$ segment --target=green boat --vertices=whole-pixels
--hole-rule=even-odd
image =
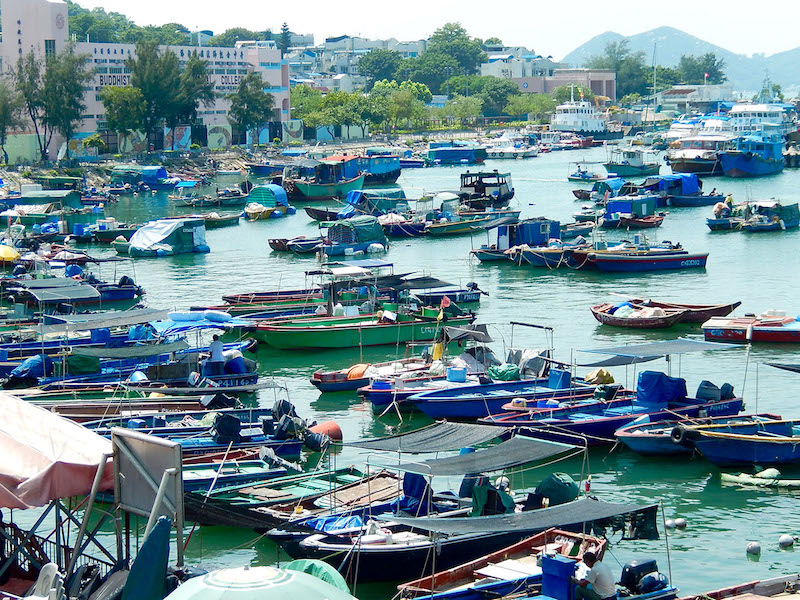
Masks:
[[[377,314],[372,314],[349,317],[330,317],[306,319],[293,319],[272,323],[261,323],[249,333],[260,342],[279,349],[327,349],[382,345],[395,345],[406,342],[429,341],[435,339],[444,325],[459,326],[470,324],[475,318],[471,315],[466,316],[448,317],[447,322],[435,320],[440,310],[435,308],[424,308],[421,317],[407,314],[397,314],[395,321],[388,321],[384,318],[379,320]]]
[[[300,201],[327,201],[337,198],[345,198],[350,191],[363,189],[366,174],[358,171],[358,162],[354,156],[329,157],[321,161],[306,161],[288,166],[283,171],[283,185],[290,199]]]
[[[365,176],[362,172],[362,174],[354,178],[331,183],[322,183],[308,182],[300,180],[290,180],[284,183],[290,191],[290,198],[302,201],[327,201],[337,198],[345,198],[350,191],[363,189]]]
[[[462,218],[458,220],[446,222],[429,224],[427,228],[427,233],[432,236],[456,235],[470,233],[474,233],[472,228],[486,223],[495,217],[488,215],[470,218]]]

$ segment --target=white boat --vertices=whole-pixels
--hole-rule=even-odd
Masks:
[[[568,132],[585,137],[591,137],[598,140],[619,139],[623,137],[623,131],[609,131],[606,120],[591,103],[583,99],[578,101],[571,100],[557,106],[555,115],[551,119],[550,130],[560,132]]]
[[[487,158],[496,159],[510,159],[534,157],[538,155],[538,148],[521,142],[515,139],[506,132],[500,137],[495,139],[491,145],[486,147]]]
[[[733,132],[739,135],[762,131],[765,126],[772,128],[777,127],[780,135],[786,135],[796,131],[798,127],[793,116],[784,105],[772,103],[741,103],[736,105],[727,113],[731,123]]]

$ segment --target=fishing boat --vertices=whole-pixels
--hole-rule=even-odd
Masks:
[[[666,309],[655,307],[636,308],[630,301],[622,303],[603,303],[589,308],[596,320],[602,324],[610,326],[643,329],[659,329],[668,328],[677,323],[682,322],[686,311],[682,309]]]
[[[765,413],[754,415],[740,415],[716,417],[700,417],[689,420],[670,420],[653,422],[646,418],[616,430],[615,435],[616,439],[638,454],[649,456],[664,456],[680,454],[691,454],[693,449],[676,441],[671,435],[678,425],[685,424],[694,425],[744,423],[781,419],[776,415]]]
[[[620,177],[632,177],[654,175],[659,173],[661,164],[657,157],[657,152],[652,150],[648,150],[632,146],[627,147],[616,147],[611,150],[611,154],[609,160],[603,164],[607,172],[614,173]]]
[[[245,207],[244,211],[248,220],[258,220],[283,217],[283,216],[295,214],[296,209],[289,204],[288,198],[285,190],[280,186],[272,184],[265,185],[256,185],[251,188],[247,197],[248,203]]]
[[[761,580],[754,580],[711,591],[702,592],[702,597],[712,600],[723,600],[727,599],[746,600],[756,597],[761,598],[777,598],[786,597],[788,590],[795,590],[800,588],[800,575],[795,573]],[[682,597],[680,600],[695,600],[697,595]]]
[[[676,250],[671,252],[655,251],[644,251],[634,253],[597,252],[589,255],[589,260],[595,268],[601,271],[614,272],[641,272],[705,268],[709,253],[690,253],[684,250]]]
[[[550,130],[554,132],[564,132],[583,137],[590,137],[596,140],[611,140],[622,139],[624,133],[621,129],[612,131],[608,129],[607,121],[591,102],[582,97],[578,100],[572,98],[568,101],[558,105],[550,123]],[[575,93],[572,87],[570,93]]]
[[[576,439],[584,439],[588,445],[613,444],[615,431],[647,415],[653,421],[674,418],[677,414],[684,418],[695,418],[699,416],[721,416],[738,414],[743,409],[743,400],[734,396],[732,386],[726,384],[724,393],[709,400],[702,397],[703,387],[699,388],[702,396],[695,398],[688,398],[685,379],[670,377],[660,372],[644,371],[639,374],[636,392],[616,395],[613,399],[574,403],[561,400],[557,406],[533,408],[525,404],[508,404],[502,408],[506,411],[478,420],[482,423],[516,428],[519,434],[574,444]]]
[[[582,162],[570,163],[570,170],[566,180],[573,182],[590,183],[600,182],[608,179],[612,176],[604,171],[594,170],[592,165],[600,163]],[[588,195],[585,199],[589,199]]]
[[[691,173],[699,175],[723,175],[723,170],[719,156],[719,152],[732,148],[735,144],[735,134],[731,132],[700,132],[696,135],[690,135],[679,140],[679,148],[667,150],[666,161],[675,173]]]
[[[763,204],[759,206],[759,211],[741,222],[740,229],[751,233],[781,231],[800,227],[800,210],[797,203],[788,205],[783,205],[777,202],[770,207],[765,207]]]
[[[308,254],[323,252],[328,256],[341,256],[365,253],[382,252],[388,250],[389,245],[382,227],[375,216],[363,215],[333,222],[323,222],[319,224],[320,229],[323,234],[318,238],[294,238],[286,242],[287,249],[296,254]]]
[[[201,213],[186,215],[186,218],[196,218],[203,219],[205,223],[206,229],[211,229],[225,227],[239,224],[242,213],[238,211],[219,212],[214,211],[207,213]]]
[[[458,235],[472,233],[473,228],[487,223],[493,218],[488,215],[483,216],[463,217],[457,215],[448,220],[435,221],[427,223],[426,228],[426,234],[433,236],[439,236]]]
[[[115,240],[112,245],[118,254],[127,255],[134,257],[159,257],[187,253],[208,253],[210,249],[205,240],[205,222],[201,219],[181,218],[151,221],[137,230],[131,237],[129,242]]]
[[[334,159],[325,159],[321,161],[304,161],[285,167],[283,175],[283,185],[290,199],[301,201],[323,201],[335,198],[344,198],[351,190],[359,190],[363,188],[365,179],[365,173],[358,170],[357,162],[354,157],[338,157]]]
[[[475,317],[470,314],[463,316],[450,316],[446,322],[436,320],[440,309],[423,309],[422,316],[384,311],[382,315],[372,314],[347,317],[331,317],[290,320],[286,320],[275,323],[264,322],[257,325],[250,334],[258,341],[280,349],[315,349],[352,348],[377,345],[395,345],[399,343],[433,340],[440,332],[443,326],[461,326],[471,324]]]
[[[643,217],[637,217],[620,215],[618,227],[633,230],[655,228],[661,226],[665,217],[661,215],[650,215]],[[604,228],[606,225],[604,222],[603,224]]]
[[[721,473],[720,477],[722,485],[736,485],[741,486],[774,489],[800,489],[800,479],[793,479],[783,478],[778,470],[774,468],[769,468],[756,472],[755,474],[741,473],[737,474]]]
[[[742,202],[734,205],[730,195],[724,203],[717,203],[713,210],[714,218],[706,220],[707,226],[713,231],[743,230],[746,223],[750,232],[775,231],[797,228],[800,224],[800,212],[797,204],[783,206],[780,201],[774,199]]]
[[[264,482],[215,488],[211,494],[184,494],[184,501],[187,519],[201,524],[264,530],[284,524],[292,518],[305,519],[311,516],[328,514],[333,509],[344,510],[368,506],[375,502],[386,502],[396,499],[400,494],[398,477],[384,471],[369,476],[351,467],[334,470],[326,470],[281,477]]]
[[[768,421],[761,421],[750,423],[717,424],[707,425],[677,425],[672,437],[689,446],[699,452],[703,457],[720,466],[797,464],[800,460],[800,421],[779,419]]]
[[[728,315],[741,305],[741,301],[725,304],[691,304],[668,302],[650,299],[631,297],[626,300],[636,307],[646,307],[683,310],[684,312],[681,322],[686,323],[702,323],[713,317],[723,317]]]
[[[430,142],[426,156],[428,160],[435,164],[478,164],[484,162],[487,156],[486,150],[483,146],[473,143],[458,140],[456,141],[444,141]]]
[[[770,175],[779,173],[784,169],[785,163],[783,155],[783,138],[779,134],[766,131],[756,133],[752,133],[736,140],[736,150],[726,150],[719,153],[721,166],[725,176],[738,178]]]
[[[317,221],[333,221],[345,219],[360,215],[367,215],[378,216],[396,212],[402,214],[409,212],[409,206],[408,201],[402,189],[395,190],[353,190],[348,192],[343,205],[335,207],[327,207],[307,206],[303,208],[308,216]]]
[[[663,219],[659,220],[656,214],[658,198],[655,194],[640,196],[618,196],[606,202],[604,211],[599,221],[602,227],[607,229],[627,227],[640,228],[657,227]],[[657,217],[652,219],[647,217]]]
[[[785,311],[775,310],[769,310],[758,316],[728,317],[712,317],[702,324],[703,333],[706,340],[713,341],[748,343],[800,343],[800,322],[794,317],[787,315]]]
[[[506,172],[502,173],[495,169],[494,171],[465,172],[460,175],[460,181],[459,196],[462,202],[466,204],[471,210],[485,210],[489,208],[501,208],[507,206],[515,193],[510,173]]]
[[[112,224],[114,228],[108,227],[108,223],[103,223],[103,228],[95,227],[91,230],[96,241],[100,243],[110,244],[115,240],[121,236],[128,242],[131,237],[142,225],[140,224],[127,224],[114,221]]]
[[[545,556],[559,556],[573,562],[580,562],[584,551],[592,550],[598,558],[602,560],[607,540],[552,528],[507,547],[451,569],[437,572],[432,575],[401,584],[396,587],[402,598],[424,597],[439,600],[479,600],[489,595],[500,598],[518,590],[541,584],[543,574],[542,564]]]

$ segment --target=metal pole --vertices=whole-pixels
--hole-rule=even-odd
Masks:
[[[668,563],[669,581],[670,585],[672,585],[672,575],[670,554],[669,541],[669,535],[668,530],[666,526],[666,522],[664,504],[662,500],[660,503],[661,507],[662,517],[662,521],[664,526],[664,530],[666,549]]]
[[[83,517],[77,536],[69,564],[65,572],[66,578],[71,574],[77,560],[79,551],[83,537],[88,527],[88,523],[102,479],[106,464],[111,455],[103,454],[101,458],[97,469]]]
[[[158,517],[158,509],[164,500],[167,489],[168,482],[170,477],[174,477],[177,473],[176,469],[173,468],[164,470],[153,505],[144,534],[144,538],[146,539],[155,524]]]

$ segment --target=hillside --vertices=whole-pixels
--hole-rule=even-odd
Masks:
[[[575,67],[583,66],[591,57],[602,54],[607,43],[627,39],[633,51],[643,51],[647,57],[646,62],[651,63],[655,44],[657,64],[670,67],[676,66],[682,55],[699,55],[712,52],[719,58],[724,58],[726,65],[726,73],[730,82],[735,90],[760,90],[766,72],[773,82],[781,84],[785,88],[800,84],[800,75],[796,66],[800,60],[800,47],[770,56],[758,55],[748,56],[737,54],[672,27],[660,27],[635,35],[626,37],[614,32],[606,32],[594,37],[565,56],[563,61]]]

